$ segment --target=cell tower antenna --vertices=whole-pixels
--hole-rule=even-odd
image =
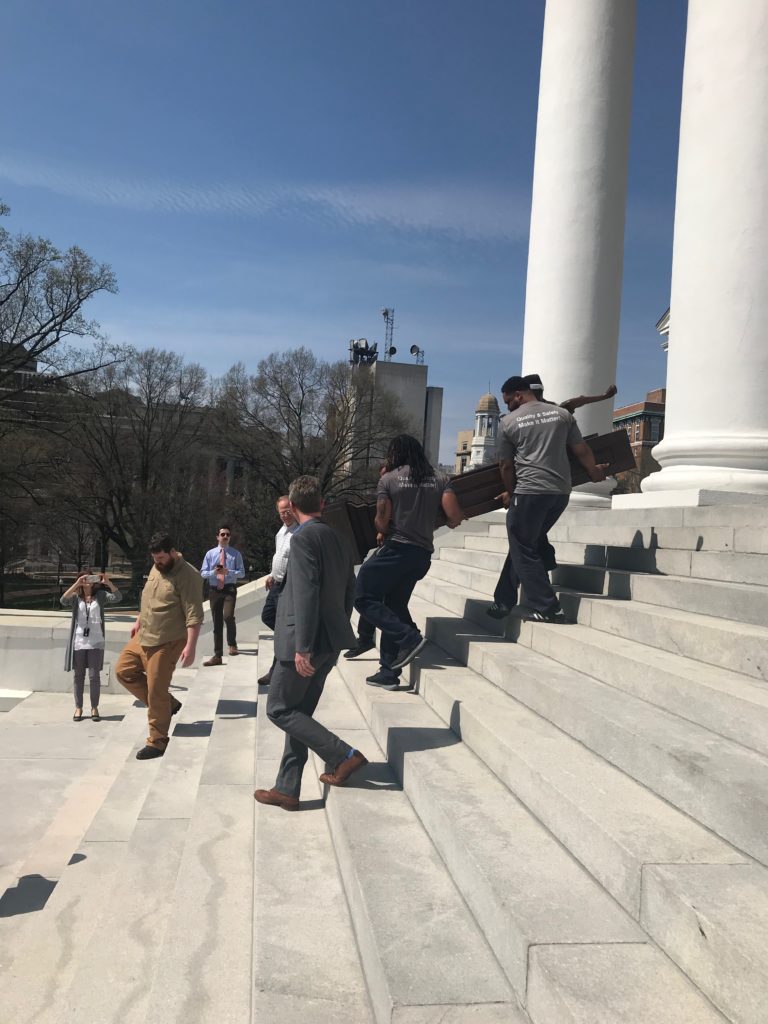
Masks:
[[[386,307],[380,310],[385,321],[384,361],[390,361],[392,357],[397,351],[393,343],[394,323],[394,308]]]

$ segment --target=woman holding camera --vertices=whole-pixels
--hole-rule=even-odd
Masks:
[[[85,673],[87,668],[89,675],[91,711],[92,721],[101,721],[98,709],[100,693],[100,673],[103,666],[105,643],[104,606],[121,602],[122,596],[105,572],[93,574],[86,570],[60,598],[61,605],[72,608],[72,618],[68,644],[65,657],[65,671],[74,670],[75,721],[82,721]]]

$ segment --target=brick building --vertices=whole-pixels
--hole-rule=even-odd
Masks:
[[[619,476],[622,490],[639,490],[639,481],[654,472],[658,471],[660,467],[651,454],[653,447],[661,441],[664,435],[664,425],[666,388],[659,388],[647,393],[646,400],[615,409],[613,419],[614,430],[626,430],[638,469]]]

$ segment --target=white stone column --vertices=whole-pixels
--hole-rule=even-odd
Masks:
[[[635,18],[635,0],[547,0],[542,54],[524,327],[523,373],[540,373],[548,400],[561,401],[576,395],[600,393],[615,381],[621,293]],[[604,433],[612,430],[612,403],[608,401],[581,409],[577,417],[583,433]],[[594,496],[608,494],[612,485],[585,485]]]
[[[663,469],[642,482],[644,492],[697,489],[768,493],[768,0],[689,0],[674,238],[665,437],[653,452]]]

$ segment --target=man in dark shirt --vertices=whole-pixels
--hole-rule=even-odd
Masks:
[[[527,602],[532,610],[529,617],[537,621],[564,622],[565,618],[542,561],[542,540],[567,507],[571,490],[571,479],[567,448],[575,454],[594,481],[604,480],[606,467],[596,465],[592,451],[583,440],[572,413],[565,408],[540,400],[538,392],[533,390],[531,378],[516,376],[508,379],[502,386],[502,395],[510,414],[502,420],[499,459],[501,476],[510,501],[507,519],[509,554],[495,591],[494,602],[488,609],[489,616],[499,619],[506,617],[517,602],[518,588],[523,583]]]
[[[458,500],[446,479],[437,475],[427,460],[421,444],[409,435],[400,435],[391,442],[386,459],[387,470],[380,478],[377,493],[376,527],[381,545],[380,550],[360,567],[357,579],[355,606],[359,613],[381,631],[380,660],[382,669],[367,680],[369,684],[389,689],[397,689],[402,668],[416,656],[426,642],[410,617],[408,603],[416,582],[428,573],[433,549],[433,536],[439,511],[443,511],[451,528],[459,525],[463,516]]]

